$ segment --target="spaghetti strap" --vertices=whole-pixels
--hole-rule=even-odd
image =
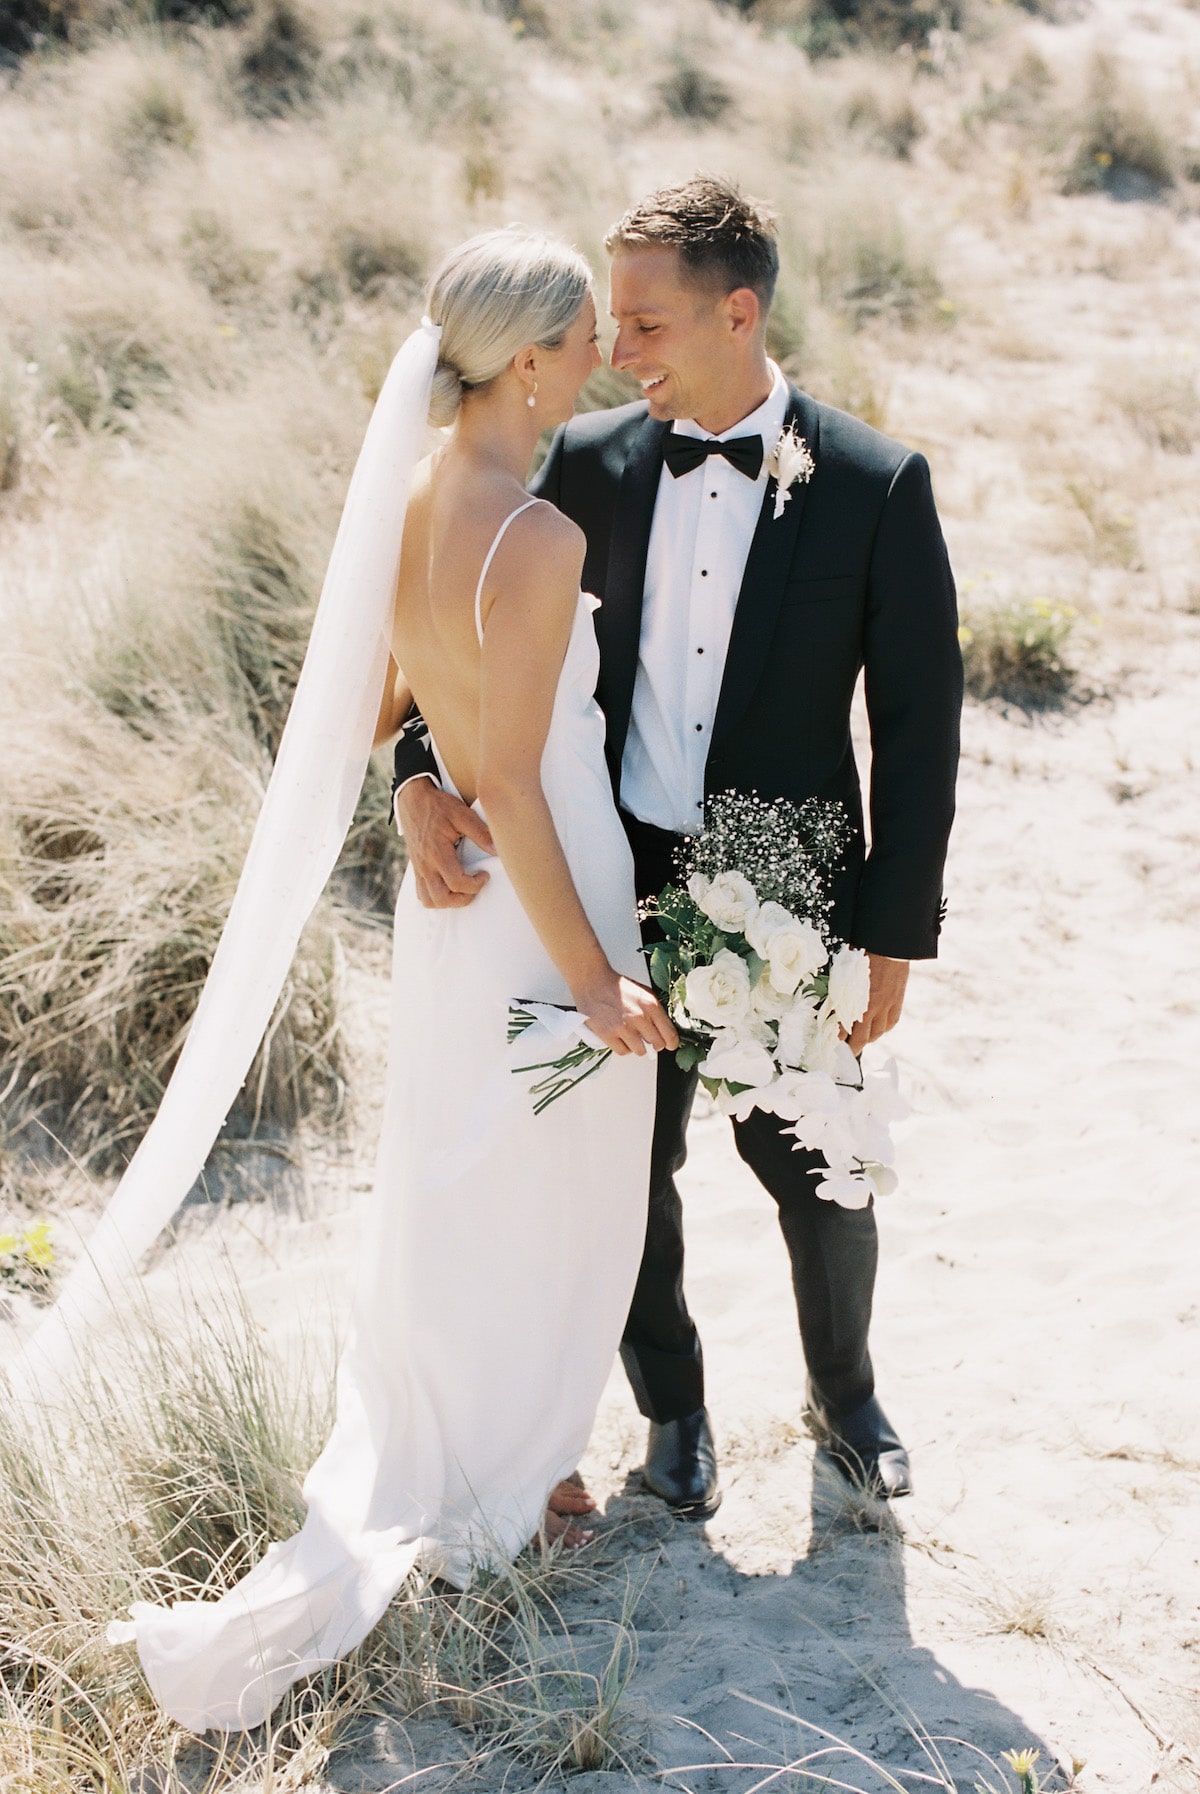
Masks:
[[[475,624],[478,642],[482,645],[483,635],[481,604],[484,583],[494,556],[510,525],[522,513],[542,501],[535,497],[528,500],[508,515],[501,525],[493,541],[483,564],[476,590],[474,608]]]

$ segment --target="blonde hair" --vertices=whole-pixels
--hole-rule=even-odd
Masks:
[[[452,423],[457,415],[464,391],[484,387],[504,371],[522,347],[531,343],[549,351],[559,347],[591,288],[591,271],[582,256],[566,242],[514,226],[482,233],[452,250],[432,275],[425,308],[431,321],[443,329],[429,409],[429,423],[441,427]]]

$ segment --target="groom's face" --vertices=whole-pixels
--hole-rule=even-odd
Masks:
[[[662,421],[677,418],[703,419],[721,409],[730,383],[741,366],[742,342],[730,329],[727,296],[688,277],[673,246],[653,246],[616,250],[610,270],[610,310],[619,328],[611,358],[613,367],[631,373],[641,383],[652,417]]]

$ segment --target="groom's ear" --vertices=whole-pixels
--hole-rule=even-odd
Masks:
[[[764,320],[764,310],[760,299],[753,289],[748,287],[740,287],[732,290],[722,302],[722,308],[730,334],[743,340],[753,337],[759,330]]]

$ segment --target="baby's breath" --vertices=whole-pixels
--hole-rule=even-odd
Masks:
[[[786,799],[766,800],[754,792],[725,791],[707,800],[704,830],[681,847],[676,857],[682,883],[696,871],[713,878],[720,872],[739,871],[751,882],[760,903],[773,901],[823,927],[827,922],[832,900],[827,889],[831,872],[839,863],[854,832],[841,802],[809,799],[799,804]]]

